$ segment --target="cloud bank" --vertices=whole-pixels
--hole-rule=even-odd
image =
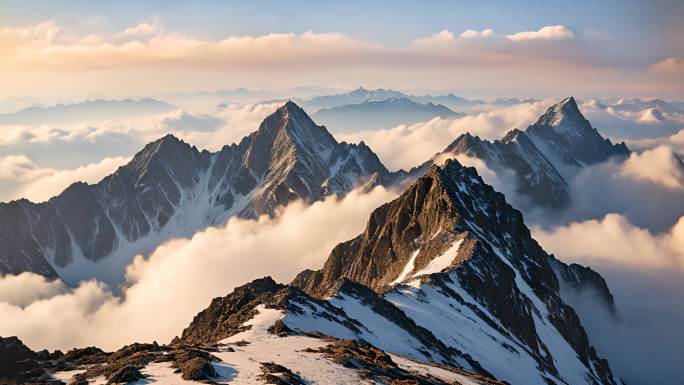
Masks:
[[[99,162],[90,164],[72,169],[63,169],[43,168],[37,165],[30,159],[24,155],[11,155],[0,158],[0,197],[4,201],[25,198],[35,202],[45,201],[61,192],[74,182],[81,181],[88,183],[97,183],[105,176],[111,174],[120,166],[128,162],[131,158],[125,157],[105,158]]]
[[[648,230],[634,225],[623,215],[610,214],[599,220],[591,220],[575,223],[549,231],[533,227],[533,235],[547,251],[555,253],[562,260],[590,265],[604,276],[614,297],[618,311],[617,317],[607,312],[605,308],[594,293],[566,291],[562,295],[578,312],[593,344],[597,347],[599,354],[607,358],[615,372],[629,383],[644,384],[653,383],[675,385],[681,381],[681,368],[680,357],[684,356],[684,336],[681,332],[681,326],[684,322],[684,300],[681,294],[684,290],[684,216],[680,217],[676,224],[666,232],[655,234]]]
[[[288,282],[304,268],[320,268],[333,246],[358,234],[373,209],[397,195],[393,192],[377,188],[368,193],[352,192],[342,199],[330,198],[306,207],[301,201],[288,205],[274,220],[263,217],[258,220],[231,219],[225,227],[208,229],[196,234],[191,240],[173,240],[161,246],[146,260],[139,255],[127,269],[127,283],[120,297],[113,295],[109,288],[95,281],[84,282],[71,289],[29,273],[0,278],[0,335],[17,335],[32,348],[64,349],[69,347],[96,345],[106,349],[114,349],[131,342],[153,341],[168,342],[188,325],[194,315],[208,305],[213,297],[226,295],[235,287],[255,278],[271,275],[280,282]],[[331,218],[335,218],[335,225],[331,226]]]
[[[391,169],[403,168],[407,169],[423,163],[431,157],[445,148],[460,135],[468,132],[486,139],[498,139],[511,129],[516,127],[523,128],[535,121],[538,117],[550,105],[549,100],[532,103],[524,103],[454,119],[435,118],[427,122],[410,125],[403,125],[390,129],[364,131],[340,136],[342,140],[353,142],[365,141],[378,155],[385,165]]]
[[[92,122],[52,125],[48,124],[28,125],[0,125],[5,134],[0,140],[0,201],[22,198],[38,201],[42,201],[56,195],[73,182],[80,181],[95,183],[124,164],[147,143],[170,133],[201,149],[217,152],[225,145],[239,142],[243,137],[256,130],[263,119],[277,109],[282,103],[240,105],[231,104],[211,113],[195,112],[180,109],[175,111],[150,116]]]

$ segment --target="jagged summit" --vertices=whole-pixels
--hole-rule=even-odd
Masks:
[[[535,123],[522,130],[515,128],[506,133],[500,140],[489,141],[467,133],[461,135],[443,150],[421,166],[411,170],[410,174],[415,175],[426,171],[431,164],[446,158],[461,155],[479,158],[484,161],[487,167],[498,173],[508,173],[512,170],[517,181],[516,191],[522,195],[530,197],[533,204],[555,208],[566,207],[570,201],[568,184],[583,167],[602,162],[614,157],[620,158],[628,156],[629,150],[624,143],[614,144],[599,133],[581,113],[574,98],[571,96],[550,107],[539,117]]]
[[[581,124],[583,126],[588,125],[588,122],[581,113],[575,101],[574,97],[570,96],[563,99],[558,103],[548,108],[546,112],[538,119],[535,125],[547,125],[553,127],[566,127],[577,124]]]
[[[567,179],[571,179],[580,168],[607,160],[612,157],[628,156],[629,151],[624,142],[615,145],[608,139],[602,136],[581,113],[573,97],[568,97],[550,108],[533,124],[528,127],[525,132],[547,159],[551,161],[559,172]]]
[[[159,242],[170,237],[188,236],[208,226],[222,224],[231,216],[253,218],[262,215],[274,215],[277,208],[296,200],[312,202],[330,195],[343,195],[358,186],[393,183],[396,176],[385,168],[376,155],[364,144],[338,143],[325,127],[316,125],[303,109],[290,100],[268,116],[257,129],[236,144],[225,146],[218,152],[201,151],[171,134],[149,143],[128,163],[95,185],[77,184],[47,202],[35,204],[27,201],[17,201],[10,205],[0,205],[0,233],[7,241],[0,245],[0,273],[32,271],[54,277],[61,268],[80,258],[95,260],[115,254],[125,246],[130,253],[115,257],[123,259],[121,266],[137,252],[143,238],[152,237]],[[94,276],[76,277],[72,279],[102,277],[93,272]]]

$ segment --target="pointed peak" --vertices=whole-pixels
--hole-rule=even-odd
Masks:
[[[287,99],[289,100],[280,108],[282,108],[289,111],[294,110],[298,111],[303,109],[293,101],[291,99]]]
[[[540,117],[534,125],[537,126],[546,126],[553,127],[557,132],[566,131],[570,129],[586,128],[591,129],[591,127],[580,111],[574,97],[570,96],[565,98],[556,104],[548,108],[546,112]]]
[[[158,158],[165,158],[169,159],[177,157],[179,152],[183,152],[187,150],[192,151],[198,151],[196,147],[194,147],[170,133],[154,141],[147,144],[142,150],[137,153],[129,164],[135,164],[148,162],[150,160]]]
[[[297,147],[301,149],[305,148],[311,151],[323,151],[336,143],[334,137],[329,133],[325,127],[317,125],[305,111],[293,101],[289,100],[287,102],[263,120],[258,129],[254,134],[266,138],[266,142],[272,143],[281,131],[293,141]]]
[[[572,95],[561,100],[557,105],[558,106],[562,109],[566,111],[574,111],[579,112],[579,108],[578,107],[576,101]]]

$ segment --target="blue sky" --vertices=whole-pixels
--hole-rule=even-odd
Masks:
[[[684,29],[680,20],[684,14],[684,1],[530,1],[522,2],[500,1],[280,1],[122,1],[103,2],[83,1],[31,1],[11,1],[1,3],[0,26],[18,28],[50,20],[60,27],[62,32],[84,36],[91,34],[113,34],[143,22],[151,24],[163,31],[201,40],[212,41],[232,36],[259,36],[275,33],[335,32],[356,40],[379,45],[391,49],[401,49],[415,40],[447,30],[457,36],[467,29],[482,30],[490,28],[502,36],[523,31],[534,31],[546,26],[562,25],[574,33],[574,45],[564,51],[585,62],[590,60],[593,65],[606,66],[625,71],[639,71],[663,59],[684,57]],[[324,75],[313,78],[316,83],[325,83]],[[424,87],[433,87],[438,83],[432,79]],[[242,85],[233,78],[226,85]],[[366,74],[358,77],[362,81],[372,77]],[[631,79],[625,72],[620,78]],[[243,84],[247,86],[264,86],[256,84]],[[421,87],[417,80],[413,86]]]

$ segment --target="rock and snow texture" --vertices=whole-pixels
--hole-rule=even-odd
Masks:
[[[118,266],[125,266],[134,255],[149,252],[166,239],[189,236],[207,226],[223,224],[230,216],[255,217],[265,214],[272,215],[277,207],[298,199],[311,202],[333,194],[341,195],[364,183],[390,184],[394,177],[363,142],[359,144],[339,143],[322,126],[318,126],[294,103],[288,102],[263,121],[258,130],[241,140],[214,153],[199,150],[170,135],[149,144],[127,164],[95,185],[75,182],[61,194],[42,204],[21,200],[0,204],[0,273],[16,274],[29,271],[50,277],[79,278],[78,268],[68,265],[87,265],[90,271],[96,270],[88,262],[102,260],[117,252]]]
[[[550,108],[533,124],[524,131],[514,129],[508,132],[501,140],[489,141],[467,133],[460,136],[443,151],[424,164],[412,170],[411,174],[420,175],[432,165],[443,159],[460,155],[472,156],[483,160],[488,167],[498,173],[513,170],[516,176],[518,193],[531,197],[534,204],[556,208],[566,206],[570,200],[568,182],[584,167],[605,161],[613,157],[626,157],[630,152],[624,143],[616,144],[605,138],[585,119],[579,110],[573,97],[568,97]]]
[[[396,199],[373,211],[363,234],[334,248],[321,271],[304,271],[289,285],[279,284],[266,277],[239,287],[224,297],[214,298],[208,307],[197,314],[187,328],[167,346],[152,344],[131,345],[116,353],[91,352],[98,363],[107,362],[107,367],[88,367],[83,376],[99,381],[115,376],[106,369],[132,357],[141,368],[126,369],[129,376],[146,375],[161,383],[182,383],[182,378],[199,378],[226,383],[251,383],[286,378],[291,383],[415,383],[430,384],[453,383],[497,384],[499,380],[512,384],[617,384],[607,361],[598,357],[587,336],[575,311],[561,299],[561,286],[583,287],[588,284],[601,291],[608,307],[613,300],[601,276],[578,265],[567,266],[546,253],[530,235],[520,212],[511,207],[502,195],[483,182],[475,170],[450,159],[442,167],[434,166]],[[172,364],[178,366],[184,377],[170,371]],[[45,363],[37,357],[33,364],[39,367]],[[69,370],[84,369],[70,365]]]
[[[554,383],[583,384],[616,384],[607,362],[597,356],[575,312],[561,298],[559,276],[577,284],[588,280],[600,287],[603,280],[600,276],[565,265],[546,253],[531,237],[519,211],[507,204],[503,196],[484,183],[473,168],[463,167],[455,161],[448,160],[443,167],[434,166],[398,198],[373,212],[364,233],[336,247],[321,270],[302,272],[293,283],[315,298],[324,300],[378,333],[391,333],[392,328],[377,321],[378,317],[394,320],[395,324],[416,325],[406,330],[426,330],[430,341],[439,341],[440,346],[423,343],[421,349],[429,353],[430,358],[407,351],[405,346],[417,346],[395,333],[391,334],[401,347],[388,346],[387,338],[379,338],[382,349],[417,359],[444,362],[484,373],[514,384]],[[308,329],[322,328],[321,332],[351,337],[329,326],[331,317],[312,313],[308,318],[317,318]],[[357,282],[373,290],[341,290],[340,280]],[[289,323],[286,315],[285,324],[303,330],[308,323],[301,321]],[[356,333],[359,339],[368,340],[364,333]]]

